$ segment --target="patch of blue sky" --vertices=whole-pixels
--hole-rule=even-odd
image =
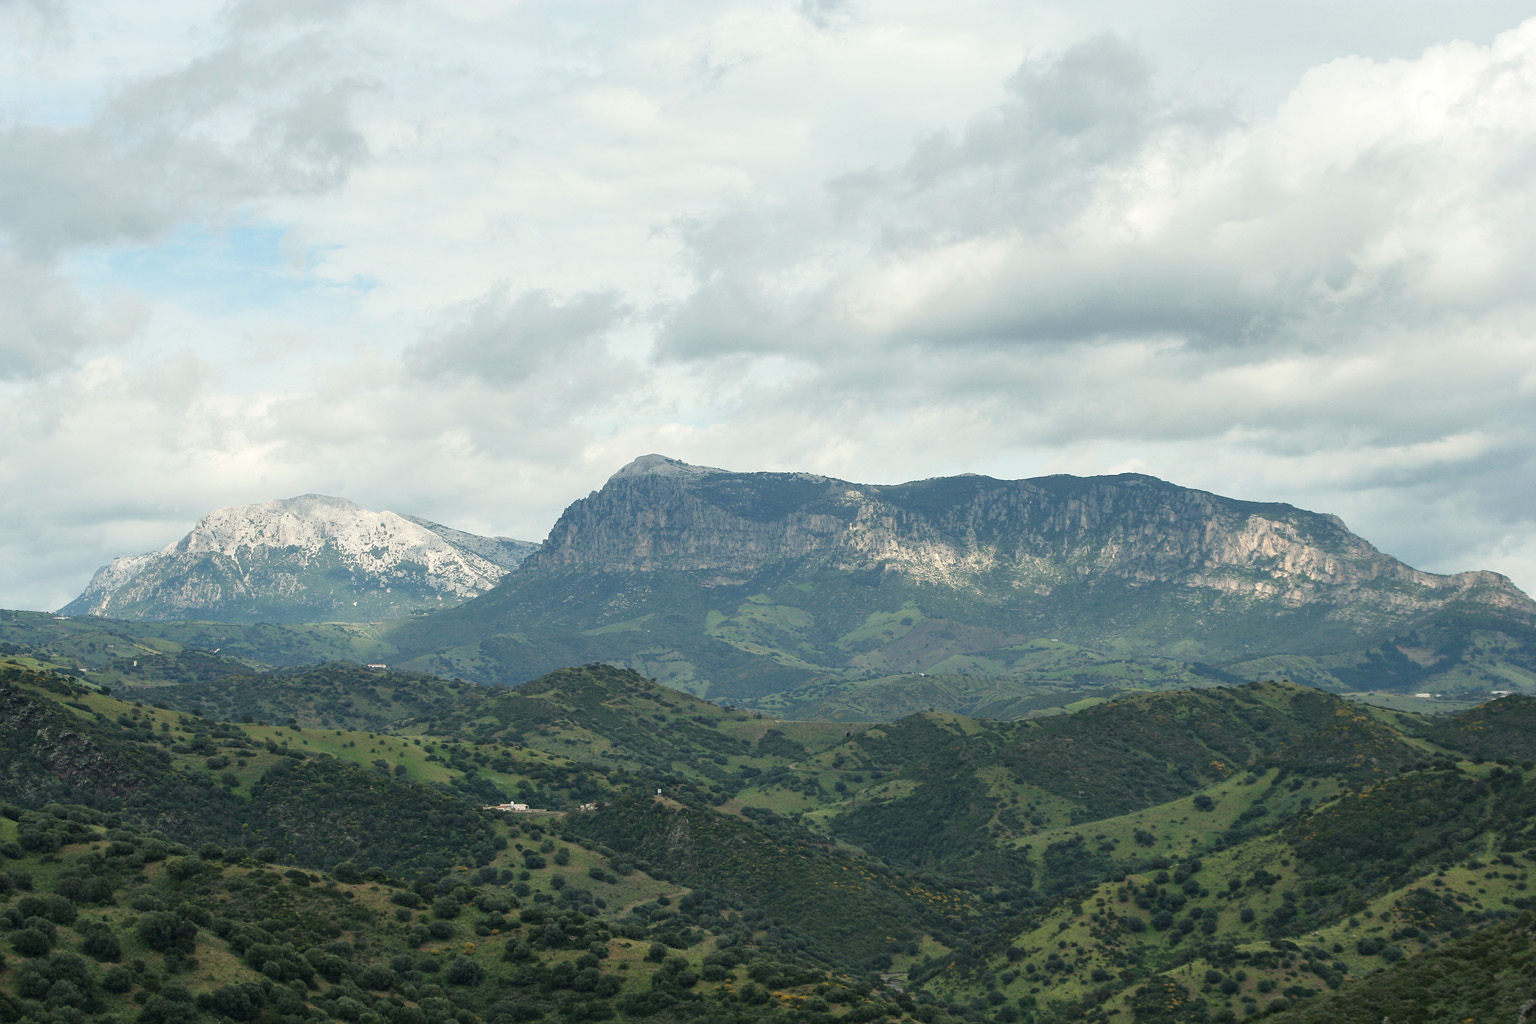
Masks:
[[[322,302],[356,300],[375,287],[376,282],[358,277],[341,283],[313,272],[323,257],[323,247],[295,248],[284,227],[263,223],[242,223],[214,228],[203,225],[187,225],[151,244],[109,247],[78,254],[74,260],[77,279],[90,288],[135,291],[151,301],[168,300],[203,313],[230,313],[279,309]]]
[[[77,93],[63,94],[48,91],[46,83],[27,82],[19,76],[11,77],[0,77],[0,96],[5,97],[0,108],[10,123],[58,129],[86,128],[98,115],[98,106],[94,96]]]

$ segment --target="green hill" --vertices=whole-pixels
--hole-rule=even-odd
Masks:
[[[561,670],[513,690],[337,665],[103,692],[77,678],[10,665],[0,683],[0,1021],[482,1022],[563,1020],[984,1022],[1310,1020],[1504,1013],[1519,990],[1536,986],[1529,950],[1536,774],[1524,756],[1531,702],[1516,696],[1441,719],[1365,706],[1307,687],[1275,682],[1123,697],[1047,718],[999,722],[932,711],[880,724],[790,722],[710,704],[610,665]],[[242,689],[269,721],[233,722],[212,716],[217,701]],[[1483,987],[1450,976],[1477,964],[1503,972]],[[522,814],[481,809],[511,799],[536,809]]]
[[[256,672],[247,670],[165,685],[141,687],[130,684],[125,692],[208,718],[367,731],[385,730],[413,718],[448,714],[464,704],[487,695],[485,688],[434,676],[370,668],[348,662],[330,662],[319,665]]]

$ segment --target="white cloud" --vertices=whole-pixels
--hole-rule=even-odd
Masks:
[[[1145,471],[1212,490],[1336,511],[1383,548],[1435,569],[1536,566],[1528,487],[1533,458],[1532,154],[1536,152],[1536,21],[1493,36],[1495,14],[1428,5],[1390,19],[1302,4],[1315,29],[1304,33],[1267,8],[1085,4],[590,4],[203,3],[149,10],[9,2],[0,50],[0,304],[0,425],[12,441],[0,454],[0,604],[63,604],[105,558],[164,544],[214,506],[320,490],[489,532],[538,537],[566,503],[645,450],[739,468],[800,468],[878,482],[956,472]]]

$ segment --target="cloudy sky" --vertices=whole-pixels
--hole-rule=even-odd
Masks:
[[[540,540],[563,507],[643,452],[742,470],[810,470],[871,483],[977,471],[999,477],[1139,471],[1221,493],[1335,512],[1382,549],[1430,571],[1495,568],[1536,591],[1536,25],[1524,3],[1129,0],[794,0],[751,2],[524,0],[0,0],[0,607],[57,608],[109,557],[163,547],[213,507],[322,492],[475,530]]]

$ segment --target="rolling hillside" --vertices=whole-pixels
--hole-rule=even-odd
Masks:
[[[1427,1007],[1398,984],[1419,985],[1441,1009],[1518,1014],[1520,983],[1470,987],[1445,972],[1484,965],[1529,984],[1531,850],[1536,850],[1536,766],[1528,759],[1536,699],[1516,696],[1442,719],[1372,708],[1306,687],[1277,682],[1115,699],[1059,716],[1005,723],[935,712],[867,725],[783,721],[708,704],[611,666],[563,670],[515,691],[335,665],[227,679],[252,686],[249,723],[201,715],[220,684],[167,680],[124,701],[72,678],[12,666],[0,680],[0,1007],[9,1019],[317,1019],[482,1021],[620,1017],[641,1020],[1173,1021],[1354,1019]],[[510,798],[544,810],[515,816],[479,808]]]

